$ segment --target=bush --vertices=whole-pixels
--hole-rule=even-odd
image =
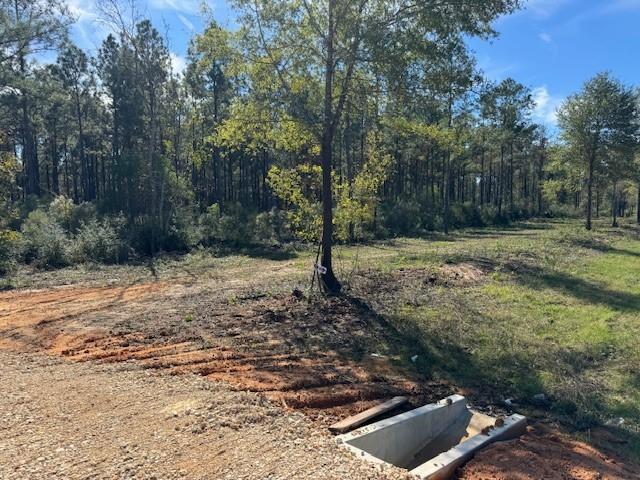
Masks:
[[[580,208],[576,209],[574,205],[560,204],[555,204],[549,209],[547,209],[544,215],[548,218],[580,218],[584,217],[585,213],[584,209]]]
[[[475,206],[469,203],[463,204],[454,204],[451,208],[451,223],[455,228],[470,227],[481,227],[485,225],[485,222],[479,209]]]
[[[418,202],[412,201],[402,200],[395,203],[383,205],[383,211],[384,225],[389,231],[397,235],[416,235],[422,233],[423,219],[424,212],[422,207]]]
[[[52,219],[69,233],[75,233],[79,231],[82,226],[96,220],[97,216],[95,205],[88,203],[83,203],[78,205],[74,204],[72,200],[62,196],[57,196],[49,205],[48,210]]]
[[[20,234],[17,232],[9,230],[0,231],[0,277],[9,275],[14,271],[17,265],[17,258],[19,254],[20,238]]]
[[[250,243],[251,239],[251,233],[248,219],[243,216],[241,208],[230,206],[228,213],[222,215],[218,204],[213,204],[207,210],[199,219],[202,243],[207,246],[211,246],[217,243],[223,243],[237,246]]]
[[[112,221],[106,220],[100,221],[92,220],[90,222],[82,225],[79,230],[72,244],[70,257],[74,263],[92,262],[109,263],[120,263],[128,258],[128,248],[126,244],[120,237],[116,228],[117,220]]]
[[[65,266],[69,264],[69,255],[70,241],[61,226],[43,210],[38,209],[29,214],[22,227],[22,249],[24,258],[27,263],[33,263],[36,267],[43,268],[53,268]]]
[[[497,207],[487,205],[480,208],[480,214],[484,225],[505,226],[509,224],[509,219],[505,212],[499,214]]]
[[[260,213],[256,216],[254,221],[253,236],[256,243],[267,245],[275,245],[293,241],[293,234],[289,225],[286,212],[274,208],[269,211]]]
[[[220,209],[218,204],[213,204],[207,208],[207,211],[200,216],[198,224],[199,223],[201,239],[201,243],[209,247],[219,241],[219,226],[221,214]]]
[[[247,223],[235,216],[229,215],[222,215],[219,220],[218,225],[219,238],[223,243],[237,246],[250,243],[251,237]]]
[[[162,239],[161,244],[162,250],[170,252],[188,252],[199,243],[201,239],[201,235],[197,223],[193,221],[196,217],[191,209],[185,207],[176,209],[172,212],[167,231]]]

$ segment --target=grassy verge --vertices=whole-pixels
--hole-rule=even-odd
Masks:
[[[640,458],[640,338],[640,240],[637,229],[610,230],[602,226],[593,233],[585,232],[577,222],[527,223],[511,230],[464,231],[447,239],[401,240],[392,245],[361,248],[358,252],[358,272],[352,280],[354,289],[371,298],[377,309],[389,316],[399,329],[419,339],[423,349],[417,364],[426,375],[449,378],[479,399],[497,403],[511,398],[527,414],[551,417],[589,436],[592,428],[600,424],[616,425],[624,441],[620,447],[636,458]],[[351,250],[343,256],[355,263],[356,250]],[[533,400],[538,394],[545,394],[545,401]]]

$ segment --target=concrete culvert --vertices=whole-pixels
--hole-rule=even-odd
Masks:
[[[418,478],[425,480],[444,480],[450,478],[456,469],[472,458],[475,453],[493,442],[515,438],[524,433],[526,428],[526,418],[520,415],[497,419],[470,409],[465,398],[454,394],[437,403],[424,406],[392,417],[337,437],[337,441],[365,460],[380,464],[387,464],[405,469]]]

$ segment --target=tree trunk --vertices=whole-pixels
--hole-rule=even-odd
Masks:
[[[480,206],[484,205],[485,201],[485,149],[483,144],[481,155],[481,167],[479,184],[480,190]]]
[[[504,145],[501,145],[500,164],[498,177],[497,188],[498,213],[498,214],[502,216],[502,209],[504,189],[505,177],[504,172],[505,158],[504,160],[505,154],[505,149]]]
[[[637,224],[640,225],[640,181],[638,184],[637,207],[637,212],[636,210],[637,216]]]
[[[81,179],[81,184],[84,201],[89,201],[93,200],[93,196],[90,190],[90,183],[89,176],[90,174],[85,152],[84,135],[84,129],[82,115],[81,102],[79,88],[77,85],[75,88],[75,99],[76,113],[78,128],[78,145],[80,161]]]
[[[513,140],[511,140],[510,145],[510,154],[509,177],[509,205],[510,213],[514,211],[514,179],[514,149]]]
[[[449,233],[450,216],[450,196],[451,184],[450,186],[451,178],[451,155],[449,152],[446,156],[445,165],[445,175],[444,198],[444,204],[443,225],[444,233],[447,234]]]
[[[588,189],[587,194],[587,211],[586,230],[592,230],[592,217],[593,183],[594,178],[595,156],[595,152],[591,154],[589,161]]]
[[[334,121],[333,114],[333,84],[335,63],[334,62],[334,39],[335,31],[334,14],[335,0],[329,0],[328,21],[328,32],[326,40],[327,54],[325,68],[324,117],[323,133],[321,146],[322,190],[323,223],[321,247],[322,248],[321,265],[318,272],[321,285],[324,291],[329,294],[338,294],[342,288],[333,271],[332,262],[333,219],[332,204],[332,154]]]
[[[35,195],[40,196],[40,176],[39,165],[33,129],[29,115],[28,95],[24,91],[21,98],[22,116],[22,123],[21,128],[23,146],[22,157],[25,170],[26,179],[25,184],[25,191],[26,195]],[[21,54],[20,61],[22,78],[25,78],[25,60]]]
[[[618,213],[617,190],[617,181],[613,181],[612,203],[612,227],[616,228],[618,225],[617,217]]]
[[[540,155],[538,167],[538,180],[537,178],[538,183],[537,187],[538,201],[538,216],[542,216],[543,206],[543,194],[544,172],[544,168],[545,152],[544,150],[546,146],[544,142],[542,146],[543,150]]]

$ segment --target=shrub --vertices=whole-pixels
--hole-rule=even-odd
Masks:
[[[468,227],[483,227],[485,224],[480,211],[477,207],[469,203],[463,204],[454,204],[451,208],[451,223],[455,228]]]
[[[395,203],[383,205],[384,226],[391,232],[398,235],[415,235],[421,233],[423,223],[422,218],[424,213],[421,205],[417,202],[413,201],[402,200]]]
[[[19,253],[20,237],[19,233],[11,230],[0,231],[0,277],[9,275],[13,272],[17,265],[17,258]]]
[[[69,261],[69,253],[70,241],[61,226],[43,210],[38,209],[29,214],[22,227],[22,244],[23,255],[26,262],[31,263],[40,268],[53,268],[68,265]]]
[[[142,254],[151,255],[155,253],[154,248],[157,248],[157,242],[154,241],[154,230],[152,222],[150,218],[146,216],[139,216],[134,218],[132,222],[128,225],[127,232],[127,237],[134,250]]]
[[[128,258],[128,248],[126,244],[120,237],[114,224],[117,220],[112,223],[108,220],[99,221],[94,219],[80,227],[71,247],[71,258],[74,263],[92,262],[109,263],[118,263]]]
[[[293,234],[289,225],[286,212],[274,208],[269,211],[260,213],[255,218],[253,232],[253,236],[256,243],[270,245],[285,243],[293,240]]]
[[[251,236],[246,222],[244,222],[236,216],[228,215],[222,215],[219,220],[218,226],[219,236],[220,240],[224,243],[236,246],[244,244],[250,243]]]
[[[574,205],[558,204],[554,204],[551,208],[546,210],[544,214],[548,218],[552,217],[561,218],[579,218],[583,217],[585,213],[583,209],[579,208],[576,209]]]
[[[509,219],[505,212],[499,213],[497,207],[487,205],[480,208],[480,214],[484,225],[492,225],[505,226],[509,224]]]
[[[95,205],[90,203],[83,203],[78,205],[74,204],[72,200],[62,196],[57,196],[49,205],[48,210],[51,217],[56,223],[65,229],[68,233],[76,233],[84,225],[96,220],[97,216]]]
[[[191,209],[183,207],[174,209],[171,215],[167,231],[162,239],[161,244],[162,250],[169,252],[188,252],[201,241],[201,234],[198,225],[194,220],[196,217]]]
[[[218,204],[213,204],[207,210],[199,219],[200,228],[203,245],[211,246],[217,243],[224,243],[236,246],[246,244],[251,242],[251,233],[248,220],[242,213],[242,209],[237,206],[232,205],[228,207],[228,213],[222,214]]]
[[[65,229],[70,230],[70,226],[72,221],[73,213],[75,206],[72,200],[63,196],[58,196],[49,205],[48,209],[50,215],[53,220]]]
[[[220,209],[218,204],[213,204],[207,208],[207,211],[200,216],[199,223],[201,238],[201,243],[208,246],[215,244],[219,239],[219,228],[221,214]]]

